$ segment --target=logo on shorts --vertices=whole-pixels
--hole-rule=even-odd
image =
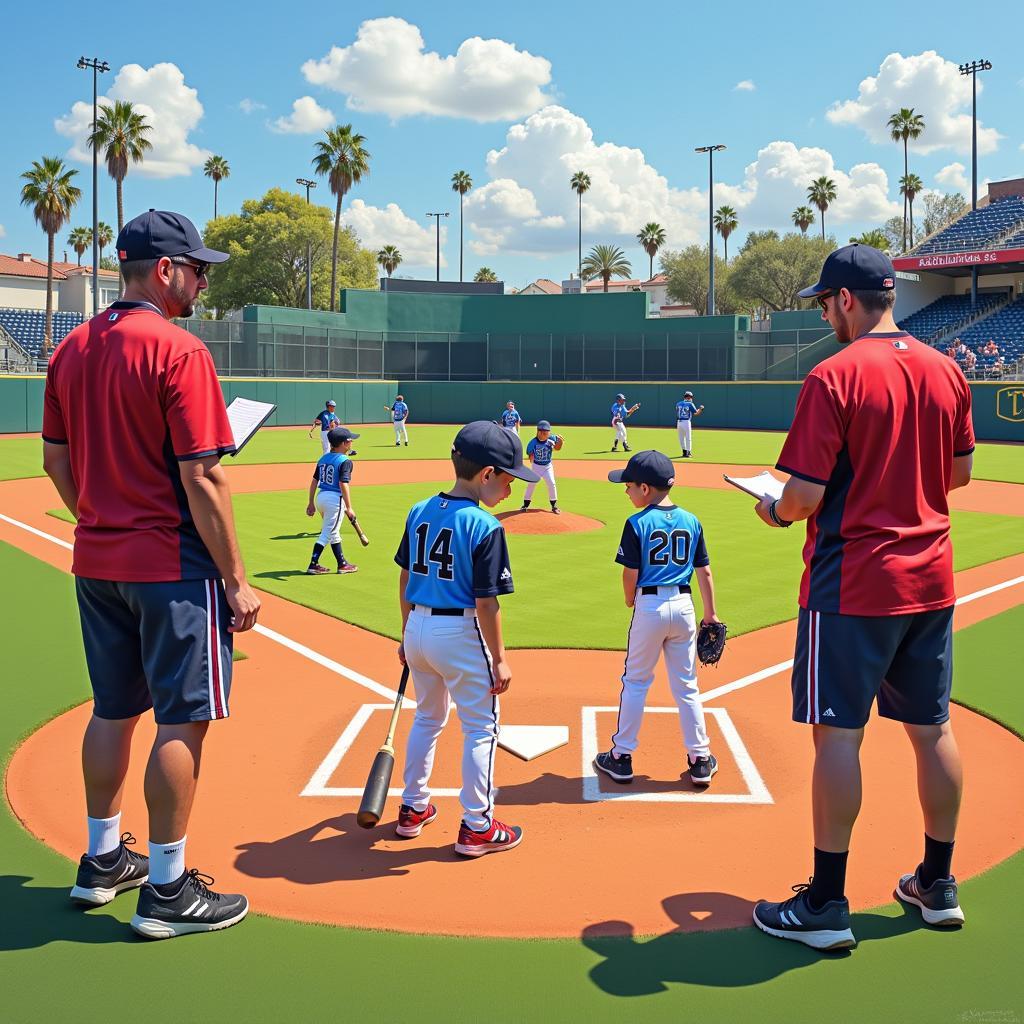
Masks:
[[[835,718],[836,716],[834,712],[831,708],[827,708],[822,714],[822,717],[830,717]]]
[[[499,577],[499,581],[503,582],[507,581],[511,581],[512,575],[509,568],[505,567],[502,571]]]
[[[623,557],[624,553],[622,548],[621,545],[618,549],[618,556]]]

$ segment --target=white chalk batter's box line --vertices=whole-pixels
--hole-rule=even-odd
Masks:
[[[712,790],[701,792],[607,792],[602,790],[592,763],[598,752],[597,714],[602,713],[617,713],[619,708],[611,706],[597,707],[583,707],[581,720],[582,750],[582,776],[583,800],[590,802],[609,800],[668,803],[684,802],[746,804],[772,804],[773,800],[727,710],[723,708],[705,708],[705,715],[713,717],[736,763],[747,789],[747,793],[723,793]],[[366,724],[375,712],[393,710],[390,704],[365,704],[360,707],[299,795],[305,797],[362,797],[363,787],[330,786],[330,781]],[[461,790],[454,788],[431,789],[431,796],[438,798],[458,798]],[[646,707],[644,714],[678,714],[678,708]],[[388,797],[402,797],[402,788],[391,787],[388,792]]]

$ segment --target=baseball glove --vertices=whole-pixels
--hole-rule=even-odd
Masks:
[[[702,622],[699,628],[696,644],[697,656],[703,666],[716,665],[724,652],[727,634],[727,627],[725,623],[706,623]]]
[[[628,409],[626,414],[627,418],[631,416],[634,412],[640,409],[641,403],[638,402]]]

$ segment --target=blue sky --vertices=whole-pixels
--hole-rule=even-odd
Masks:
[[[265,3],[133,8],[130,21],[59,0],[46,13],[58,30],[41,32],[37,13],[22,3],[4,17],[8,123],[0,158],[0,251],[45,254],[45,238],[19,203],[20,173],[41,155],[60,154],[79,169],[84,196],[72,224],[90,223],[91,169],[81,145],[82,127],[91,115],[91,75],[74,67],[80,54],[105,58],[113,70],[101,79],[101,91],[150,107],[157,145],[150,161],[129,173],[125,188],[128,215],[149,207],[179,209],[201,225],[212,213],[212,185],[200,172],[206,155],[226,156],[232,175],[221,185],[220,211],[233,212],[243,200],[311,174],[312,147],[323,125],[349,122],[367,138],[372,173],[346,197],[344,218],[370,247],[396,243],[406,258],[398,273],[433,277],[434,239],[426,211],[451,210],[443,240],[442,277],[458,277],[458,197],[448,185],[453,171],[465,168],[475,181],[466,206],[466,277],[485,263],[517,287],[539,276],[566,278],[576,265],[576,198],[567,185],[573,170],[588,170],[594,185],[584,198],[584,249],[599,242],[621,244],[643,277],[647,261],[633,236],[650,219],[666,226],[669,249],[706,238],[707,161],[692,150],[703,143],[727,143],[715,163],[716,203],[730,202],[741,220],[731,252],[749,229],[785,228],[811,177],[825,172],[837,180],[839,197],[825,224],[841,241],[901,210],[897,190],[903,155],[883,129],[887,114],[905,104],[924,114],[929,128],[911,154],[911,170],[940,192],[962,189],[970,174],[969,89],[954,64],[979,57],[993,61],[979,96],[980,179],[1024,176],[1024,65],[1019,48],[1024,19],[1021,4],[966,22],[962,4],[935,3],[911,20],[890,6],[871,19],[833,9],[816,28],[821,5],[786,4],[784,18],[764,3],[640,8],[597,2],[584,7],[527,2],[486,10],[448,3],[339,5],[326,11]],[[100,218],[115,223],[113,186],[100,167]],[[314,200],[330,202],[325,183]]]

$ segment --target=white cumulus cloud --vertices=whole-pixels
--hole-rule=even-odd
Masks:
[[[6,233],[5,227],[1,224],[0,225],[0,238],[5,237]]]
[[[363,246],[375,251],[386,245],[396,245],[404,259],[398,274],[411,267],[434,267],[436,256],[435,228],[432,221],[422,224],[409,216],[395,203],[389,203],[382,208],[366,204],[362,199],[355,199],[342,212],[341,221],[343,226],[352,228]],[[446,267],[445,248],[449,229],[442,221],[441,234],[441,265]]]
[[[315,134],[335,124],[334,114],[328,109],[321,107],[312,96],[304,96],[294,101],[291,115],[279,117],[270,124],[271,130],[277,133],[290,134]]]
[[[238,105],[240,110],[247,115],[266,109],[266,105],[247,97],[241,100]]]
[[[860,128],[871,141],[893,145],[887,125],[888,118],[903,107],[911,108],[924,116],[926,127],[921,137],[909,147],[916,152],[927,154],[944,148],[967,154],[971,151],[971,84],[968,77],[960,75],[958,65],[930,50],[916,55],[906,56],[893,52],[883,60],[877,75],[865,78],[860,84],[857,98],[838,101],[827,111],[827,120],[838,125],[850,125]],[[986,127],[978,120],[978,153],[994,153],[1002,136],[996,129]],[[984,88],[984,75],[980,75],[977,82],[979,97]]]
[[[746,91],[750,92],[755,91],[756,87],[755,83],[751,79],[739,81],[734,87],[734,91]]]
[[[106,106],[118,100],[130,101],[152,127],[147,137],[152,144],[142,163],[131,167],[128,174],[157,178],[187,175],[202,165],[212,152],[189,142],[188,136],[197,126],[204,112],[196,89],[186,86],[183,72],[174,63],[158,63],[147,69],[137,64],[124,65],[115,77],[109,91],[98,102]],[[54,122],[58,133],[72,140],[68,155],[72,160],[91,163],[91,151],[87,144],[92,118],[92,104],[79,100],[68,113]]]
[[[966,175],[965,165],[959,162],[953,162],[940,169],[935,175],[935,181],[947,188],[966,193],[970,188],[970,183]]]
[[[549,99],[544,90],[551,82],[551,63],[502,40],[473,37],[462,41],[455,54],[443,55],[426,49],[421,29],[399,17],[382,17],[362,22],[355,41],[346,47],[334,46],[323,59],[304,62],[302,72],[309,82],[347,95],[346,106],[355,111],[384,114],[394,118],[423,114],[472,119],[479,122],[510,120],[523,116],[543,106]]]

